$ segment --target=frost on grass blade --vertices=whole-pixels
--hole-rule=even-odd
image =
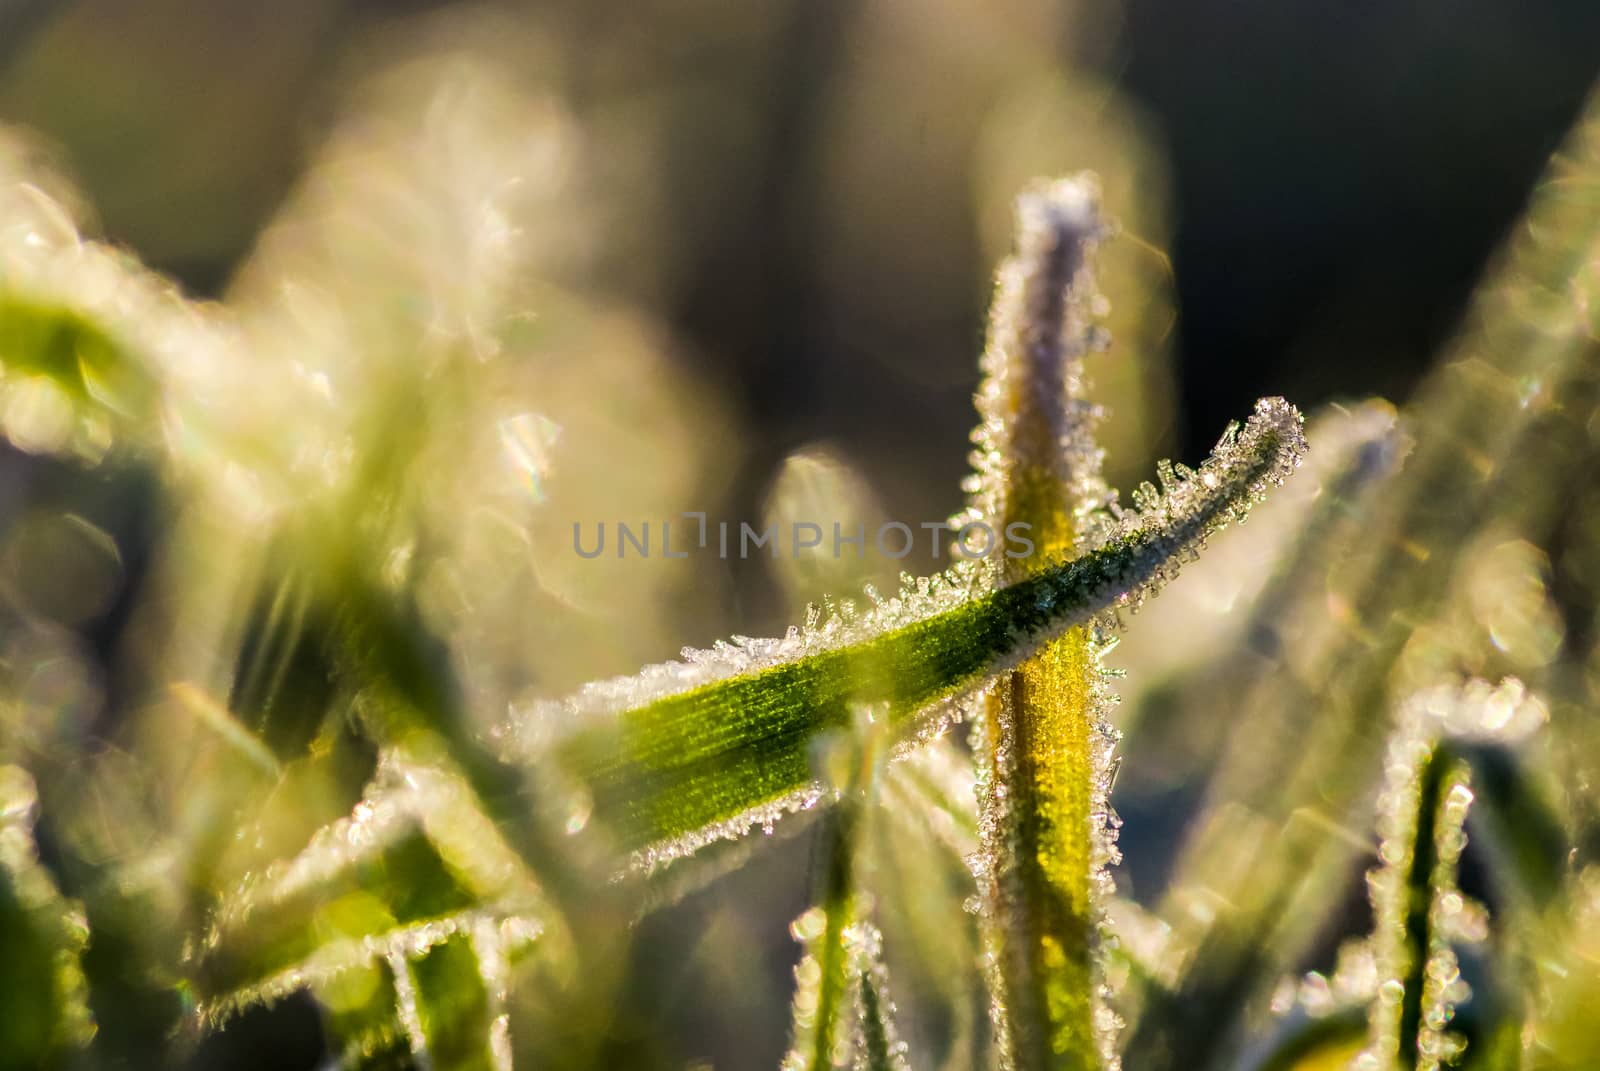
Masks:
[[[1016,583],[987,593],[972,583],[970,567],[914,586],[858,615],[841,613],[825,623],[777,641],[745,647],[755,654],[718,654],[712,660],[730,676],[708,681],[700,663],[650,670],[628,681],[610,682],[521,713],[520,719],[538,724],[535,737],[560,730],[560,738],[529,749],[514,725],[507,730],[509,749],[524,760],[550,755],[585,787],[593,815],[611,830],[618,846],[648,864],[688,853],[707,843],[707,829],[732,835],[818,796],[808,753],[818,733],[848,726],[852,706],[881,703],[891,730],[902,732],[920,710],[1017,664],[1050,638],[1118,608],[1134,609],[1194,555],[1215,530],[1243,517],[1268,488],[1290,474],[1304,450],[1299,413],[1280,399],[1266,399],[1241,429],[1232,427],[1198,473],[1174,473],[1165,492],[1142,496],[1141,509],[1120,511],[1103,547],[1077,558],[1059,560]]]
[[[894,1021],[895,1008],[889,989],[887,968],[881,955],[880,940],[875,930],[861,934],[859,941],[871,945],[862,958],[864,963],[858,974],[860,1018],[856,1067],[862,1071],[910,1071],[906,1043],[901,1040]]]
[[[1373,511],[1373,489],[1392,476],[1410,449],[1392,404],[1371,399],[1351,405],[1329,405],[1307,419],[1308,458],[1293,482],[1245,527],[1209,549],[1206,569],[1189,572],[1164,594],[1154,618],[1126,637],[1118,652],[1118,661],[1139,667],[1135,693],[1172,686],[1182,688],[1186,707],[1204,716],[1240,711],[1239,681],[1250,680],[1250,692],[1264,688],[1255,669],[1263,658],[1292,658],[1311,605],[1322,611],[1314,593],[1327,583],[1328,563],[1343,545],[1362,538]],[[1211,775],[1212,795],[1248,774],[1264,780],[1285,761],[1271,744],[1294,747],[1294,709],[1287,704],[1245,705],[1256,727],[1240,733],[1255,746],[1225,755],[1223,768]]]
[[[1374,936],[1377,988],[1371,1011],[1371,1041],[1354,1066],[1360,1071],[1431,1070],[1453,1063],[1462,1050],[1462,1039],[1448,1028],[1456,1007],[1471,995],[1460,974],[1454,946],[1483,939],[1488,925],[1483,908],[1463,895],[1456,883],[1459,860],[1466,842],[1465,821],[1474,798],[1469,765],[1458,756],[1459,742],[1516,742],[1545,722],[1545,707],[1512,678],[1495,687],[1481,681],[1420,691],[1406,705],[1389,746],[1386,784],[1379,802],[1380,864],[1369,877],[1376,920]]]
[[[973,473],[964,485],[969,494],[968,510],[951,521],[957,531],[967,522],[1004,523],[1014,520],[1045,528],[1043,514],[1065,513],[1064,531],[1080,549],[1089,549],[1103,532],[1100,513],[1114,498],[1101,477],[1102,453],[1093,434],[1102,412],[1088,400],[1083,358],[1107,342],[1096,322],[1103,303],[1094,287],[1090,259],[1107,226],[1101,219],[1095,179],[1088,175],[1039,184],[1017,199],[1017,250],[1000,267],[976,403],[980,422],[973,434]]]
[[[860,852],[869,815],[874,813],[883,760],[885,728],[880,711],[861,707],[854,712],[852,729],[825,737],[818,750],[817,767],[821,779],[837,787],[839,800],[828,812],[819,854],[817,907],[796,922],[794,935],[807,941],[808,954],[797,973],[797,992],[795,1000],[794,1047],[783,1065],[796,1071],[823,1071],[862,1055],[864,1018],[862,973],[871,966],[863,959],[872,953],[861,941],[878,942],[877,933],[857,915],[864,902],[858,890]],[[878,1034],[894,1029],[886,1021],[886,1011],[879,1006],[875,1026]]]
[[[1101,1029],[1099,929],[1110,880],[1105,867],[1116,861],[1115,822],[1107,802],[1110,762],[1117,736],[1105,718],[1112,702],[1095,630],[1080,626],[1052,639],[1014,670],[995,679],[979,695],[973,740],[977,757],[982,854],[976,872],[982,894],[989,984],[1002,1064],[1019,1068],[1083,1068],[1114,1063],[1114,1039]],[[1069,179],[1036,187],[1018,200],[1017,250],[1001,268],[985,359],[970,519],[1000,531],[1026,530],[1046,559],[1094,548],[1105,535],[1111,496],[1100,476],[1101,452],[1093,434],[1099,413],[1088,399],[1083,359],[1100,339],[1092,319],[1096,298],[1089,263],[1102,227],[1091,180]],[[1036,564],[995,551],[989,561],[1001,584],[1025,578]]]
[[[494,963],[545,934],[554,915],[542,894],[459,781],[443,771],[416,766],[387,753],[372,787],[350,816],[320,831],[300,855],[251,876],[220,906],[190,968],[202,1002],[196,1014],[201,1025],[212,1029],[246,1006],[272,1002],[309,985],[318,989],[348,987],[352,971],[364,978],[380,960],[404,963],[458,937],[471,938],[481,960]]]
[[[95,1032],[81,960],[89,935],[86,921],[78,904],[64,899],[38,859],[32,831],[38,802],[33,779],[18,766],[0,766],[0,950],[0,993],[0,1059],[12,1066],[47,1067],[68,1065],[74,1051],[88,1044]]]
[[[1102,644],[1085,629],[1074,630],[995,686],[988,696],[992,714],[977,721],[972,743],[982,757],[978,783],[983,849],[974,872],[984,892],[984,913],[996,1026],[1010,1066],[1021,1068],[1114,1066],[1116,1018],[1105,1002],[1103,967],[1099,953],[1104,904],[1115,889],[1107,868],[1120,860],[1114,839],[1118,821],[1109,806],[1115,735],[1104,719],[1114,699],[1100,661]]]
[[[882,959],[881,935],[869,922],[854,922],[838,936],[838,953],[843,961],[844,991],[839,995],[836,1019],[829,1023],[828,1043],[819,1056],[816,1049],[824,1012],[823,1002],[826,925],[823,910],[814,908],[795,921],[790,931],[807,949],[795,971],[796,989],[793,1006],[794,1034],[790,1050],[781,1064],[782,1071],[829,1071],[836,1068],[857,1071],[909,1071],[906,1048],[894,1024],[894,1006],[889,990],[887,970]]]
[[[493,971],[485,969],[485,952],[490,959],[503,956],[493,924],[482,923],[472,929],[456,933],[417,956],[406,959],[391,955],[389,965],[395,980],[400,1017],[414,1053],[429,1066],[464,1071],[509,1071],[512,1066],[508,1017],[504,1010],[504,981]]]
[[[1370,879],[1378,926],[1380,982],[1372,1012],[1373,1043],[1354,1065],[1361,1071],[1422,1068],[1428,1071],[1453,1061],[1460,1051],[1460,1040],[1445,1030],[1457,1003],[1469,996],[1448,937],[1442,931],[1447,924],[1459,929],[1469,910],[1455,886],[1455,869],[1464,839],[1463,824],[1471,796],[1463,768],[1451,761],[1447,754],[1415,740],[1397,747],[1384,804],[1382,866]]]

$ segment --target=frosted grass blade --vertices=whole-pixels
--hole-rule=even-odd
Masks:
[[[1010,667],[1062,632],[1116,608],[1135,609],[1220,527],[1239,518],[1271,486],[1291,472],[1303,449],[1298,412],[1279,400],[1264,400],[1242,430],[1231,431],[1202,470],[1125,516],[1117,532],[1096,551],[1052,564],[1014,584],[958,602],[950,609],[929,598],[926,615],[885,631],[870,617],[846,643],[651,699],[652,678],[612,684],[528,715],[577,727],[553,747],[556,758],[589,793],[593,809],[624,851],[643,852],[642,863],[684,854],[715,838],[777,815],[758,811],[815,790],[808,752],[818,733],[847,727],[853,704],[881,704],[890,727],[903,730],[922,709]],[[604,705],[639,692],[636,705],[606,712]]]

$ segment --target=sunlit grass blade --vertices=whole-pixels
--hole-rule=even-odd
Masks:
[[[1017,663],[1050,639],[1113,608],[1132,607],[1179,569],[1216,529],[1241,517],[1268,488],[1291,472],[1303,448],[1298,412],[1278,400],[1266,400],[1242,429],[1230,432],[1203,468],[1123,519],[1122,528],[1099,549],[1077,558],[1058,561],[1007,587],[976,594],[968,587],[916,591],[887,605],[882,613],[812,643],[797,632],[770,663],[708,684],[667,673],[608,685],[524,715],[566,728],[567,738],[553,746],[555,757],[589,793],[595,818],[604,823],[624,851],[644,852],[646,861],[682,855],[714,838],[779,815],[786,801],[817,792],[808,751],[820,732],[846,727],[853,704],[882,704],[890,728],[903,729],[919,710]],[[661,676],[680,690],[658,697]]]
[[[1112,1055],[1113,1043],[1100,1022],[1099,912],[1107,865],[1115,861],[1114,830],[1106,797],[1114,735],[1103,719],[1110,703],[1092,629],[1081,625],[1051,639],[1014,669],[991,682],[978,705],[973,737],[978,767],[982,865],[979,870],[993,1006],[1002,1065],[1019,1069],[1096,1068]],[[1092,549],[1105,527],[1101,511],[1114,501],[1100,477],[1101,452],[1093,434],[1099,413],[1087,398],[1083,358],[1099,341],[1092,311],[1096,298],[1089,261],[1103,229],[1092,181],[1080,177],[1039,186],[1018,199],[1017,251],[1001,266],[984,363],[973,514],[998,531],[1026,530],[1047,558]],[[1025,578],[1035,563],[994,553],[993,562],[1004,583]]]
[[[472,932],[458,933],[419,955],[392,967],[405,972],[398,988],[402,1020],[407,1023],[415,1053],[436,1071],[509,1071],[511,1065],[507,1018],[502,1010],[503,994],[496,991],[497,972],[486,970]]]

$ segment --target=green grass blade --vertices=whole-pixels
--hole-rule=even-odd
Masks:
[[[387,958],[372,963],[359,965],[312,985],[323,1012],[324,1027],[342,1071],[405,1071],[412,1066],[411,1047],[399,1014],[399,998],[393,970]]]
[[[1416,826],[1403,883],[1403,954],[1406,965],[1398,1026],[1397,1066],[1408,1071],[1417,1067],[1423,1044],[1424,995],[1434,936],[1431,926],[1434,872],[1439,864],[1437,843],[1440,835],[1438,824],[1444,805],[1448,760],[1435,749],[1416,774],[1420,783]]]
[[[499,1007],[499,995],[493,991],[470,934],[457,934],[407,963],[408,984],[400,986],[402,1015],[417,1034],[412,1045],[434,1071],[509,1071],[509,1045]]]
[[[846,931],[856,920],[857,894],[857,858],[864,820],[876,797],[876,755],[869,726],[849,740],[838,742],[837,749],[846,753],[839,758],[849,764],[841,787],[841,797],[830,810],[821,845],[821,906],[825,921],[817,958],[821,974],[808,1071],[824,1071],[831,1066],[831,1057],[841,1032],[850,1028],[842,1013],[852,970],[845,939]]]
[[[224,901],[191,968],[203,1023],[216,1024],[244,1006],[276,998],[312,982],[335,980],[343,972],[370,964],[386,952],[422,951],[489,918],[515,920],[519,940],[542,933],[553,913],[459,779],[390,758],[381,769],[379,781],[349,817],[323,829],[297,857],[250,878]]]
[[[860,1046],[859,999],[862,924],[857,918],[859,865],[863,828],[877,799],[884,727],[874,724],[870,709],[857,710],[852,730],[824,742],[817,760],[823,774],[839,788],[840,797],[828,812],[817,848],[817,904],[797,920],[791,930],[807,944],[807,954],[798,968],[791,1050],[783,1067],[813,1071],[828,1071]]]
[[[81,959],[89,934],[79,906],[62,898],[53,880],[38,861],[31,827],[38,800],[31,777],[17,766],[0,766],[0,950],[0,1047],[0,1066],[44,1069],[68,1066],[94,1034]]]
[[[909,1066],[904,1050],[894,1026],[891,1013],[892,1005],[886,989],[886,974],[879,960],[873,959],[860,973],[859,980],[861,1012],[860,1044],[861,1048],[857,1065],[860,1071],[907,1071]]]
[[[1141,514],[1128,516],[1123,531],[1092,553],[1053,564],[1009,586],[977,595],[957,589],[953,598],[927,597],[935,612],[881,632],[884,621],[868,619],[863,638],[654,699],[599,717],[556,746],[557,757],[591,795],[594,815],[609,827],[623,851],[644,852],[646,861],[686,854],[718,835],[722,828],[747,829],[752,813],[814,788],[808,749],[820,733],[847,727],[853,704],[881,704],[891,728],[903,729],[929,704],[979,683],[1033,653],[1041,644],[1116,607],[1136,608],[1139,600],[1172,575],[1212,532],[1243,515],[1270,484],[1282,481],[1303,451],[1299,414],[1281,401],[1267,400],[1236,437],[1228,436],[1208,465]],[[554,704],[542,716],[562,720],[587,713],[582,695],[570,705]],[[626,686],[611,685],[600,697],[610,701]]]
[[[1079,625],[1055,637],[992,684],[976,705],[974,742],[979,771],[986,942],[994,967],[989,978],[1004,1062],[1021,1070],[1098,1068],[1111,1040],[1097,1029],[1099,893],[1112,843],[1105,793],[1113,737],[1103,718],[1109,705],[1093,630]],[[1094,337],[1091,256],[1103,228],[1092,181],[1080,178],[1044,184],[1018,199],[1017,251],[1001,268],[978,402],[982,422],[976,459],[980,489],[973,510],[998,531],[1023,525],[1047,557],[1078,552],[1097,545],[1099,510],[1113,498],[1100,477],[1100,450],[1094,435],[1099,414],[1086,395],[1084,365]],[[996,556],[996,564],[1008,582],[1028,577],[1033,562]]]
[[[1465,842],[1464,825],[1472,797],[1468,768],[1445,746],[1440,745],[1423,713],[1414,723],[1398,731],[1389,749],[1389,781],[1380,804],[1380,865],[1371,878],[1379,988],[1371,1010],[1370,1058],[1382,1069],[1435,1071],[1454,1062],[1463,1038],[1446,1030],[1457,1004],[1466,994],[1453,944],[1460,937],[1463,916],[1478,909],[1468,906],[1456,885],[1457,868]]]

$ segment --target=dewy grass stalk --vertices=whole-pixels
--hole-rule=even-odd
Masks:
[[[1103,719],[1106,701],[1093,626],[1085,622],[1050,640],[1016,668],[998,677],[976,705],[983,776],[984,882],[998,1034],[1004,1064],[1021,1069],[1087,1069],[1100,1066],[1114,1049],[1099,1004],[1098,929],[1104,867],[1115,851],[1106,798],[1111,734]],[[1018,203],[1017,251],[1001,269],[979,399],[987,442],[980,442],[980,485],[973,508],[1001,530],[1025,524],[1046,556],[1068,555],[1094,543],[1085,523],[1107,500],[1092,430],[1097,414],[1085,396],[1084,356],[1094,347],[1093,279],[1088,262],[1102,227],[1093,188],[1087,180],[1067,180],[1029,192]],[[1030,562],[996,557],[1006,583],[1026,578]]]

